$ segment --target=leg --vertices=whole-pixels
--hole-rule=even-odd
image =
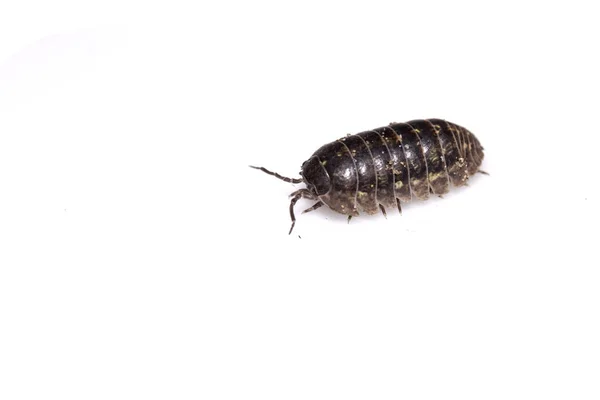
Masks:
[[[302,198],[302,193],[298,193],[292,198],[289,209],[292,222],[292,223],[291,227],[289,231],[290,236],[295,225],[296,217],[295,219],[294,211],[293,209],[297,201],[301,198]]]
[[[489,173],[486,172],[482,170],[480,170],[476,171],[482,174],[487,175],[489,176]]]
[[[399,199],[396,199],[398,208],[400,215],[402,215],[402,213],[401,204]]]
[[[385,218],[387,219],[387,215],[385,209],[383,205],[379,204],[379,206]]]
[[[302,183],[304,179],[297,179],[284,177],[274,172],[272,172],[262,167],[250,166],[252,168],[260,170],[268,174],[276,177],[286,182],[291,183]]]
[[[291,195],[292,198],[289,209],[292,222],[292,224],[289,233],[290,235],[294,227],[296,219],[294,213],[294,207],[298,200],[302,198],[314,199],[314,195],[307,189],[301,189],[294,192]]]
[[[302,214],[310,212],[315,210],[321,207],[325,203],[323,203],[320,201],[319,201],[309,208],[303,211]]]
[[[348,225],[352,217],[352,215],[348,215],[347,221]]]
[[[435,195],[436,195],[436,194],[431,186],[430,185],[429,190],[430,194]],[[438,197],[443,199],[444,198],[443,195],[439,194],[441,195],[438,195]]]

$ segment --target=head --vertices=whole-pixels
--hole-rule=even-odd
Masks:
[[[329,192],[331,187],[331,183],[329,175],[317,155],[313,156],[302,164],[302,170],[300,173],[309,191],[317,196],[322,196]]]
[[[294,207],[297,201],[303,198],[317,201],[314,205],[303,212],[307,212],[315,210],[325,204],[319,197],[328,193],[331,187],[331,181],[328,173],[317,156],[313,156],[302,164],[302,170],[300,173],[303,179],[293,178],[289,178],[268,170],[264,167],[250,166],[252,168],[257,169],[284,181],[295,184],[304,182],[307,187],[297,190],[290,195],[292,198],[289,207],[292,224],[289,233],[291,234],[295,224]]]

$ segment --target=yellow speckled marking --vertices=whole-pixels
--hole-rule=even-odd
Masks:
[[[442,177],[444,174],[443,172],[439,172],[437,173],[430,173],[429,176],[429,180],[432,181],[436,180]]]

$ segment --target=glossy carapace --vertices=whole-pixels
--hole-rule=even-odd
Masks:
[[[470,176],[479,171],[484,155],[482,146],[473,134],[461,126],[439,119],[424,119],[400,123],[393,123],[387,126],[347,136],[327,144],[318,149],[301,167],[300,179],[287,178],[261,167],[253,167],[290,183],[305,183],[306,187],[291,194],[290,212],[292,223],[291,232],[295,223],[294,206],[300,198],[314,200],[315,204],[304,212],[312,211],[324,205],[351,218],[361,213],[374,214],[380,211],[385,213],[385,207],[397,207],[401,213],[401,203],[415,199],[426,200],[431,195],[442,195],[448,192],[451,184],[461,186],[466,184]]]

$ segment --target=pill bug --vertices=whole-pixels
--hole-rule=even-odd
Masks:
[[[290,235],[295,225],[294,205],[301,198],[317,201],[304,213],[315,210],[324,205],[351,218],[359,213],[374,214],[380,211],[385,215],[385,207],[397,207],[401,214],[401,203],[414,199],[427,200],[431,194],[441,196],[449,191],[450,183],[457,187],[466,185],[470,176],[478,172],[485,173],[479,169],[484,156],[482,146],[473,134],[461,126],[439,119],[422,119],[401,123],[392,123],[387,126],[347,136],[322,146],[301,166],[300,178],[287,178],[262,167],[250,166],[289,183],[305,183],[306,187],[293,192],[289,209],[292,222]]]

